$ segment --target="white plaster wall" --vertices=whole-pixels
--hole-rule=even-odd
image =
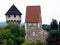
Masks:
[[[10,17],[6,16],[6,20],[21,20],[21,16],[20,18],[19,15],[15,15],[17,16],[15,18],[14,15],[10,15]]]

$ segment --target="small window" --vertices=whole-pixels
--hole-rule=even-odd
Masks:
[[[31,23],[28,23],[29,26],[31,26]]]
[[[33,32],[33,36],[35,36],[35,32]]]
[[[16,20],[13,21],[16,22]]]
[[[13,20],[10,21],[13,22]]]
[[[33,26],[36,26],[36,23],[33,23]]]
[[[7,16],[10,18],[10,15]]]
[[[16,15],[13,16],[16,17]]]

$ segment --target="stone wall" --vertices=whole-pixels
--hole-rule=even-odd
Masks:
[[[40,23],[36,23],[36,26],[33,26],[34,22],[33,24],[32,22],[30,26],[29,23],[26,23],[25,28],[26,28],[25,31],[26,29],[26,34],[25,39],[28,40],[34,41],[38,40],[45,41],[45,40],[47,36],[47,31],[44,31],[41,26],[42,25],[38,26]]]

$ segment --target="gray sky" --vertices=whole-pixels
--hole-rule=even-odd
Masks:
[[[26,6],[36,5],[40,5],[41,6],[41,10],[42,22],[44,24],[51,24],[49,23],[53,20],[51,19],[57,19],[55,20],[60,21],[60,0],[0,0],[0,22],[2,22],[6,21],[6,19],[5,14],[8,10],[13,4],[20,10],[23,15],[22,16],[22,22],[25,22],[25,18],[26,10]]]

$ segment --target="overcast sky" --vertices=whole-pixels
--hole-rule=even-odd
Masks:
[[[60,21],[60,0],[0,0],[0,22],[2,22],[6,21],[6,17],[5,14],[12,5],[14,4],[19,10],[23,15],[22,16],[22,22],[25,22],[25,18],[26,10],[26,6],[36,5],[40,5],[41,7],[41,11],[42,23],[45,24],[51,24],[49,23],[53,20],[51,19],[57,19],[55,20]]]

